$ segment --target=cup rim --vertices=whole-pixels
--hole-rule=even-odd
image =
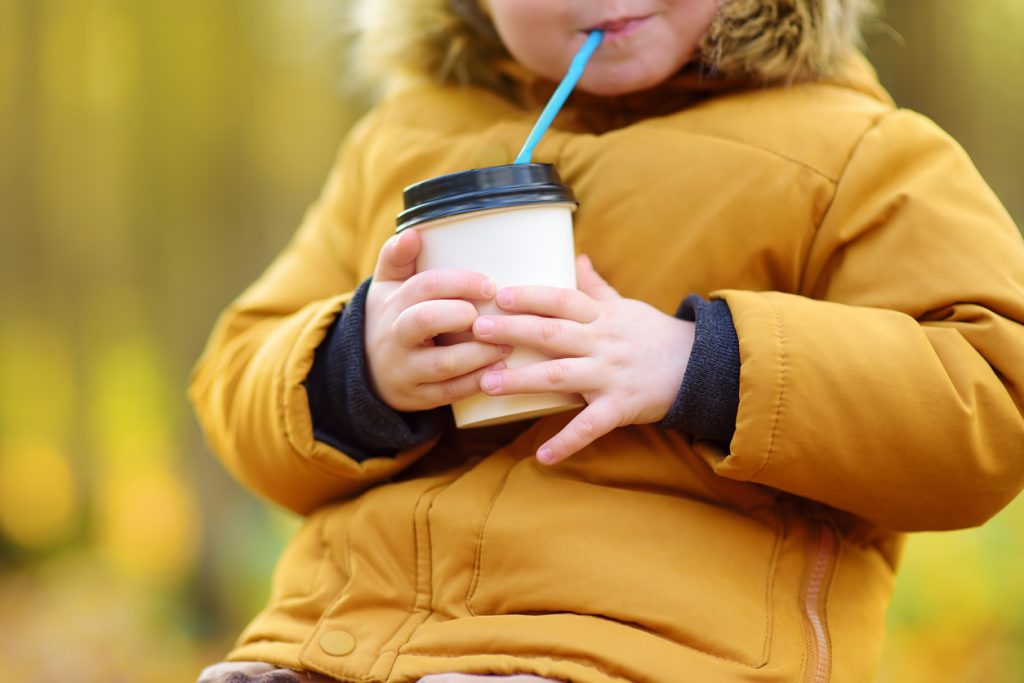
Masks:
[[[572,189],[562,182],[553,164],[530,163],[526,164],[512,164],[460,171],[425,180],[407,187],[403,193],[404,209],[396,218],[396,233],[424,223],[456,215],[488,210],[532,205],[566,203],[579,206]]]

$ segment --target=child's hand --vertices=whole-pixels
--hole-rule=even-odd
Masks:
[[[681,385],[694,339],[694,324],[674,318],[638,300],[623,298],[595,272],[587,256],[577,258],[578,290],[536,286],[502,288],[497,297],[499,308],[518,315],[478,317],[472,328],[477,339],[494,344],[524,345],[556,359],[518,368],[485,372],[479,386],[489,395],[549,392],[581,394],[589,405],[562,430],[538,449],[537,458],[545,464],[558,463],[618,426],[657,422],[666,415]]]
[[[489,300],[495,295],[495,284],[484,275],[467,271],[435,270],[415,274],[415,261],[420,249],[420,238],[416,230],[406,230],[386,243],[381,251],[373,278],[367,294],[365,340],[367,362],[373,390],[392,409],[409,412],[430,409],[478,393],[480,376],[488,368],[503,368],[501,361],[510,351],[509,347],[471,340],[446,346],[435,346],[433,338],[440,334],[468,332],[478,314],[470,300]]]

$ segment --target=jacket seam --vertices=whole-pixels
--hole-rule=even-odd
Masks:
[[[307,589],[307,596],[311,596],[315,593],[320,581],[320,576],[325,570],[325,566],[334,566],[341,570],[341,568],[332,556],[331,550],[326,537],[326,516],[324,515],[318,519],[317,539],[320,547],[321,559],[317,568],[310,580],[310,584]]]
[[[812,230],[812,237],[808,244],[802,259],[802,265],[798,279],[797,292],[805,292],[806,274],[809,261],[808,256],[813,250],[823,226],[830,216],[842,184],[857,153],[861,148],[867,136],[879,128],[887,120],[902,110],[894,108],[880,114],[861,132],[843,164],[839,174],[836,179],[831,179],[833,190],[827,205]]]
[[[505,473],[500,486],[493,496],[483,517],[477,534],[476,547],[476,554],[474,560],[474,570],[471,584],[465,601],[466,607],[470,614],[474,616],[480,616],[472,604],[483,572],[482,568],[485,531],[494,507],[504,490],[512,471],[518,463],[514,463]]]
[[[353,506],[348,514],[348,519],[344,531],[344,541],[345,563],[339,561],[336,554],[332,552],[331,545],[327,537],[327,514],[324,514],[320,524],[318,537],[322,550],[325,554],[327,563],[345,576],[345,583],[339,588],[338,593],[342,592],[350,579],[352,575],[351,556],[351,521],[358,509],[361,499],[347,502],[346,506]],[[337,507],[331,506],[329,514],[336,514]]]
[[[309,461],[316,460],[312,457],[314,448],[310,446],[308,454],[304,452],[299,443],[299,438],[294,430],[288,415],[290,405],[289,398],[288,370],[297,362],[301,341],[307,337],[312,329],[321,323],[322,301],[321,305],[313,316],[303,324],[283,363],[279,369],[279,379],[281,387],[279,393],[279,411],[281,415],[285,435],[294,452]],[[344,303],[334,315],[339,315],[346,305]],[[311,433],[311,440],[315,444]]]
[[[438,484],[425,489],[420,493],[412,507],[413,513],[412,525],[413,529],[413,556],[412,599],[406,616],[385,641],[382,646],[393,641],[406,626],[416,617],[423,614],[429,617],[433,612],[429,605],[426,610],[417,610],[417,601],[419,596],[420,566],[419,556],[421,543],[416,526],[417,511],[427,496],[437,490],[446,488],[445,484]],[[398,659],[403,643],[391,648],[380,651],[370,668],[371,671],[383,663],[385,656],[393,654],[395,655],[387,669],[386,677],[390,678]],[[431,551],[428,543],[427,551],[428,555]],[[414,632],[416,627],[412,627]]]
[[[785,523],[780,512],[776,509],[774,513],[778,525],[775,536],[775,541],[769,559],[768,570],[765,581],[765,637],[762,649],[761,663],[757,668],[763,668],[769,661],[773,631],[772,627],[774,587],[775,579],[778,568],[778,563],[786,533]]]
[[[288,369],[291,365],[294,349],[291,349],[285,359],[285,362],[276,369],[275,375],[278,385],[276,393],[277,407],[276,411],[281,429],[293,455],[310,462],[315,462],[312,458],[305,456],[297,446],[293,437],[290,421],[288,417],[288,403],[287,399],[288,385],[287,381]]]
[[[734,145],[738,147],[757,151],[806,170],[834,185],[838,179],[815,166],[805,161],[796,158],[781,151],[751,142],[730,138],[725,136],[693,131],[677,131],[689,136]],[[678,130],[672,126],[657,125],[656,128]]]
[[[774,452],[779,424],[783,407],[787,377],[788,361],[787,356],[786,339],[780,312],[777,306],[766,296],[761,295],[771,308],[775,317],[776,336],[779,347],[779,354],[778,389],[775,410],[771,422],[768,447],[760,465],[756,471],[751,474],[750,478],[752,482],[767,467]]]

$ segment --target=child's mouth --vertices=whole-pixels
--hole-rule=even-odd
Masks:
[[[606,43],[620,39],[623,39],[635,33],[650,17],[650,15],[636,16],[619,18],[602,22],[590,28],[589,31],[600,30],[604,32],[604,42]]]

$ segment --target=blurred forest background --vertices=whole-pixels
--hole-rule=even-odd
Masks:
[[[254,499],[231,481],[205,449],[184,396],[188,375],[220,310],[263,269],[289,237],[321,185],[338,144],[366,103],[343,84],[342,0],[0,0],[0,678],[14,682],[190,682],[203,664],[218,660],[267,595],[269,572],[297,520]],[[884,20],[869,31],[868,52],[899,103],[930,115],[961,141],[1021,226],[1024,221],[1024,3],[1019,0],[890,0]],[[1024,498],[981,529],[913,537],[898,584],[879,683],[1024,681]]]

